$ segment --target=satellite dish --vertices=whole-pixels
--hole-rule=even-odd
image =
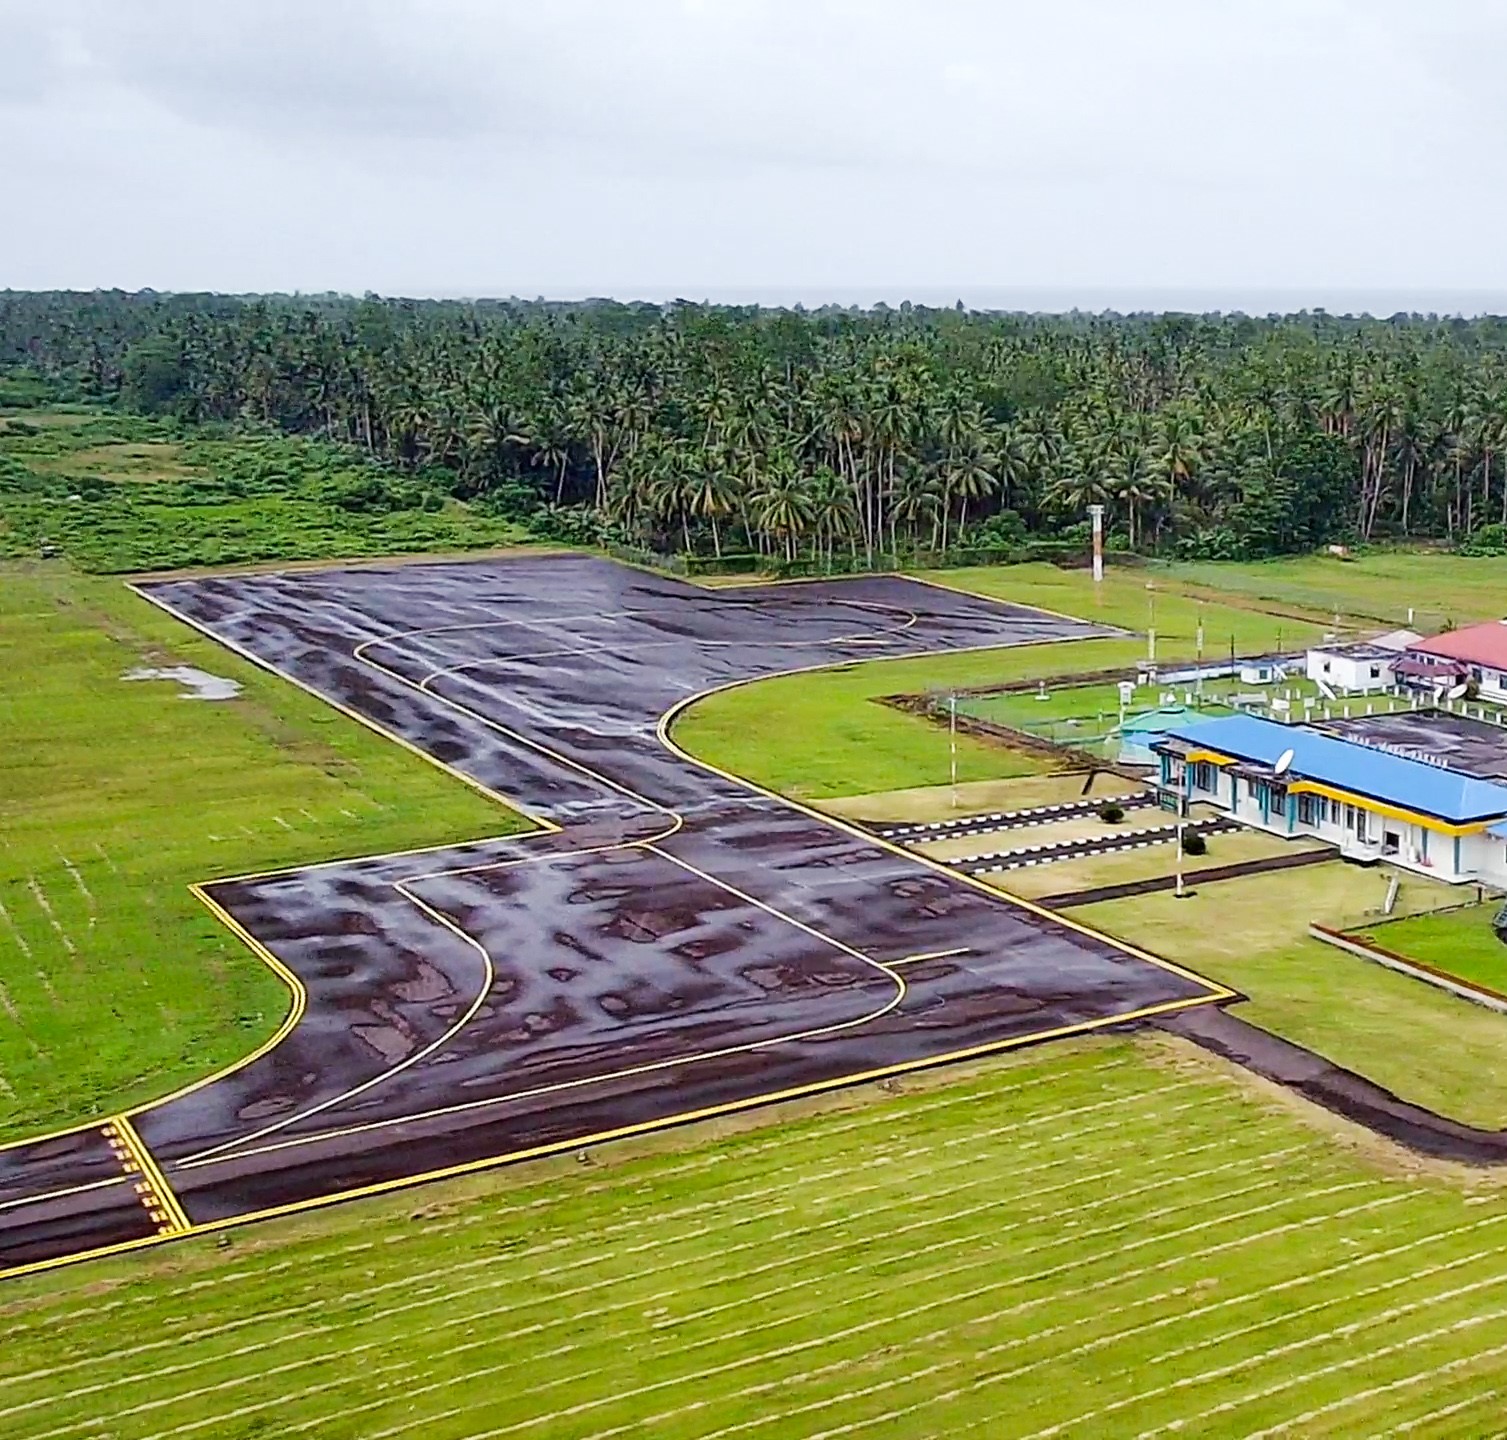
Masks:
[[[1279,776],[1287,773],[1296,757],[1293,748],[1288,748],[1278,757],[1273,767],[1274,774]]]
[[[1468,692],[1468,683],[1462,682],[1449,689],[1446,694],[1446,698],[1452,700],[1461,698]]]

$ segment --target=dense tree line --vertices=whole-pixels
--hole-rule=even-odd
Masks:
[[[1026,316],[915,309],[791,311],[675,304],[391,301],[376,298],[4,293],[0,298],[0,364],[23,365],[77,391],[190,422],[236,422],[335,439],[503,513],[528,512],[546,532],[707,554],[749,551],[789,563],[873,564],[889,556],[1009,548],[1029,536],[1080,536],[1088,504],[1106,504],[1115,541],[1133,549],[1201,556],[1258,556],[1349,538],[1499,539],[1507,519],[1507,322],[1416,317]]]

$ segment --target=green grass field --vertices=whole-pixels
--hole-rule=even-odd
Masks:
[[[1414,1101],[1459,1120],[1488,1127],[1507,1127],[1507,1071],[1499,1061],[1507,1046],[1507,1018],[1313,939],[1306,932],[1311,919],[1339,928],[1355,927],[1379,913],[1386,876],[1337,863],[1204,885],[1195,898],[1179,902],[1165,892],[1074,909],[1074,916],[1225,982],[1252,997],[1238,1008],[1241,1017],[1300,1043]],[[1459,892],[1438,882],[1409,877],[1402,882],[1400,910],[1437,908],[1459,902]]]
[[[1372,926],[1362,934],[1384,948],[1501,993],[1507,993],[1507,948],[1497,936],[1490,923],[1501,906],[1496,902]]]
[[[117,411],[67,409],[0,413],[0,558],[33,558],[55,551],[89,572],[106,573],[504,547],[531,541],[526,527],[455,500],[420,477],[397,476],[350,449],[311,439],[190,429]]]
[[[240,1056],[275,1029],[289,1003],[282,985],[188,893],[188,883],[249,871],[511,831],[523,823],[428,764],[176,623],[117,583],[79,577],[60,566],[0,564],[0,1007],[0,1134],[6,1137],[140,1103]],[[243,695],[228,702],[188,702],[170,682],[124,682],[123,672],[143,664],[188,663],[243,683]]]
[[[1410,608],[1414,612],[1413,627],[1427,634],[1439,630],[1448,620],[1458,624],[1502,617],[1507,608],[1507,559],[1453,555],[1429,551],[1373,552],[1348,561],[1321,555],[1290,557],[1261,562],[1181,564],[1154,567],[1156,581],[1180,588],[1243,596],[1255,603],[1368,619],[1380,625],[1406,625]]]
[[[559,1162],[238,1233],[226,1251],[202,1241],[12,1284],[1,1294],[0,1421],[12,1439],[309,1436],[346,1440],[655,1436],[657,1440],[814,1437],[1256,1436],[1349,1437],[1385,1432],[1481,1436],[1498,1424],[1507,1387],[1507,1214],[1495,1193],[1379,1170],[1246,1091],[1227,1073],[1125,1039],[1056,1046],[964,1072],[912,1079],[901,1096],[870,1090],[769,1128],[666,1138],[635,1159],[603,1152],[601,1166]]]
[[[611,1147],[266,1224],[7,1283],[0,1291],[0,1434],[20,1440],[310,1437],[340,1440],[663,1437],[667,1440],[1155,1437],[1481,1436],[1500,1432],[1507,1399],[1507,1216],[1494,1178],[1461,1179],[1367,1144],[1335,1143],[1343,1127],[1172,1041],[1142,1036],[1072,1041],[789,1106]],[[275,1024],[282,998],[255,962],[194,906],[183,886],[209,874],[503,831],[510,821],[451,779],[183,629],[113,585],[50,569],[0,570],[0,724],[21,742],[0,755],[0,891],[29,949],[0,932],[0,977],[47,973],[0,1022],[0,1069],[16,1090],[0,1113],[11,1132],[97,1104],[144,1098],[243,1050]],[[1507,1083],[1494,1080],[1507,1021],[1305,940],[1307,917],[1358,922],[1382,882],[1335,865],[1210,887],[1194,902],[1155,896],[1075,912],[1252,991],[1245,1013],[1458,1114],[1507,1121]],[[1104,640],[850,668],[741,687],[692,708],[676,737],[705,758],[792,793],[837,796],[945,782],[948,740],[935,726],[870,702],[875,695],[1125,664],[1144,653],[1144,640]],[[122,669],[172,658],[244,681],[245,697],[222,705],[183,702],[170,686],[120,683]],[[1084,611],[1088,577],[1026,567],[968,577],[991,594]],[[1301,642],[1296,624],[1240,605],[1203,609],[1253,650]],[[1002,748],[964,741],[959,772],[980,781],[1045,767]],[[1197,602],[1157,599],[1170,653],[1190,653]],[[1131,626],[1146,597],[1141,578],[1114,583],[1099,613]]]

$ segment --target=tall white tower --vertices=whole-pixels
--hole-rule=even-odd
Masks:
[[[1103,519],[1105,507],[1101,504],[1092,504],[1088,507],[1092,525],[1092,557],[1093,579],[1096,583],[1102,582],[1104,570],[1103,555]]]

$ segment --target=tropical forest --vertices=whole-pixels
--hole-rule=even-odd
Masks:
[[[756,570],[795,574],[1082,555],[1089,505],[1105,505],[1108,544],[1127,553],[1183,559],[1258,558],[1320,547],[1430,540],[1476,553],[1507,551],[1507,322],[1491,318],[981,313],[958,308],[790,309],[674,304],[3,291],[0,303],[0,554],[60,553],[99,571],[500,545],[529,539],[592,545],[685,571]]]

